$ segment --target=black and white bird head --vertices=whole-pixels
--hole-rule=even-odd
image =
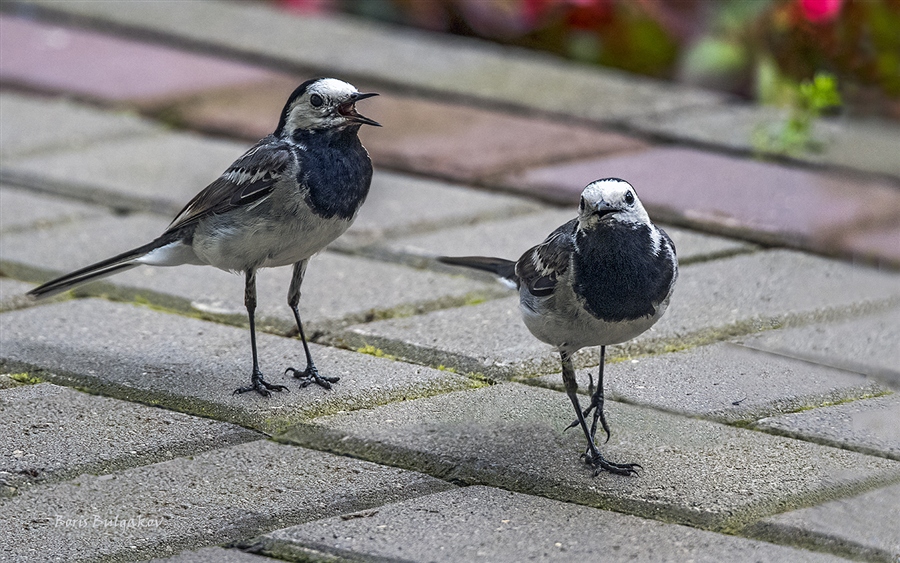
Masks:
[[[362,124],[381,126],[377,122],[359,114],[355,107],[356,102],[379,94],[373,93],[360,93],[352,84],[333,78],[318,78],[309,80],[297,87],[288,100],[283,110],[275,135],[279,137],[288,137],[299,131],[323,131],[358,127]]]
[[[586,186],[582,193],[579,210],[578,224],[580,229],[591,229],[606,222],[618,222],[639,225],[650,223],[650,218],[637,196],[636,192],[632,185],[625,181],[617,178],[606,178],[597,180]]]

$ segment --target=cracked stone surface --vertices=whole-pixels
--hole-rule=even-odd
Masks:
[[[372,508],[381,504],[453,488],[451,484],[417,473],[262,440],[99,476],[85,475],[68,482],[35,487],[0,504],[0,532],[7,539],[0,548],[0,554],[7,560],[19,562],[73,561],[102,558],[107,561],[132,561],[138,558],[173,555],[185,549],[203,547],[238,540],[260,529],[276,529],[321,517]]]
[[[596,478],[579,458],[585,447],[584,436],[576,430],[563,432],[573,419],[572,408],[565,393],[513,383],[503,384],[322,417],[289,429],[277,439],[419,471],[472,484],[482,484],[672,522],[685,523],[713,530],[726,530],[799,504],[821,502],[851,494],[864,488],[900,479],[900,462],[874,457],[607,400],[607,415],[613,438],[599,448],[611,461],[639,463],[643,468],[638,477],[623,477],[602,473]]]
[[[608,363],[604,371],[605,394],[607,398],[648,406],[689,416],[698,416],[728,423],[749,422],[765,417],[847,400],[858,399],[885,392],[885,388],[858,374],[766,353],[727,343],[721,343],[683,351]],[[586,393],[591,376],[596,383],[597,367],[577,372],[582,391]],[[561,372],[538,378],[539,383],[563,391]]]
[[[0,442],[3,446],[0,456],[0,480],[4,481],[4,490],[47,481],[57,481],[74,477],[82,473],[105,473],[248,441],[260,439],[260,434],[227,423],[86,393],[48,383],[41,383],[0,391]]]
[[[750,527],[746,532],[769,541],[790,542],[795,545],[808,546],[857,559],[895,561],[900,558],[900,528],[896,525],[900,518],[900,484],[873,490],[854,497],[835,500],[811,507],[772,516]]]
[[[802,439],[881,456],[900,461],[900,427],[897,423],[900,418],[900,395],[892,395],[870,398],[768,418],[758,421],[754,426],[760,429]]]
[[[271,433],[308,417],[470,387],[478,383],[461,375],[344,350],[311,344],[311,352],[321,375],[342,377],[330,391],[315,385],[302,389],[291,376],[282,374],[286,367],[306,367],[300,341],[266,334],[257,334],[261,368],[268,381],[287,386],[290,390],[265,398],[255,393],[233,395],[234,388],[248,384],[252,365],[248,330],[155,311],[149,308],[94,299],[80,299],[3,314],[4,326],[15,326],[18,330],[0,332],[0,366],[18,371],[37,369],[36,374],[42,378],[131,401],[162,405],[167,408],[228,421]]]
[[[900,307],[880,308],[872,314],[833,322],[802,326],[787,326],[782,329],[744,338],[742,342],[748,346],[862,373],[886,383],[896,389],[900,389],[900,313]]]
[[[424,496],[363,511],[311,522],[272,532],[261,538],[265,553],[288,558],[297,555],[313,556],[449,562],[462,560],[471,561],[517,562],[526,554],[539,561],[588,561],[614,554],[616,559],[643,562],[676,561],[715,562],[729,560],[782,561],[840,561],[832,555],[814,553],[733,536],[720,535],[684,526],[669,524],[482,486],[472,486]]]

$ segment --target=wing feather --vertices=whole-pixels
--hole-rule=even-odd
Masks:
[[[293,154],[287,145],[277,142],[271,137],[267,137],[250,149],[233,163],[223,174],[200,192],[183,208],[168,227],[167,232],[176,230],[198,220],[205,215],[222,213],[254,202],[270,194],[293,158]]]
[[[555,230],[540,244],[526,251],[516,263],[515,272],[520,281],[533,296],[548,296],[554,291],[559,279],[568,270],[574,248],[574,234],[578,219],[573,219]]]

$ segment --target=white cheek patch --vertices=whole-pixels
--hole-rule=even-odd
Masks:
[[[652,247],[652,251],[654,255],[659,255],[661,248],[662,240],[662,236],[659,230],[655,228],[651,228],[650,232]]]

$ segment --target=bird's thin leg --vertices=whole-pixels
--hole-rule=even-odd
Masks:
[[[577,383],[570,353],[560,350],[563,380],[566,390],[575,410],[578,423],[581,427],[587,440],[587,450],[585,457],[588,463],[596,470],[595,475],[604,470],[615,474],[624,475],[637,474],[636,468],[641,467],[637,464],[628,463],[624,464],[613,463],[606,460],[599,451],[588,428],[577,397]]]
[[[251,391],[255,391],[266,397],[270,396],[270,391],[278,391],[287,390],[287,388],[281,385],[270,384],[263,379],[259,366],[256,341],[255,320],[256,299],[255,270],[247,270],[245,274],[245,305],[248,313],[250,329],[252,359],[253,365],[250,385],[236,389],[233,394],[239,394]]]
[[[306,356],[307,366],[303,371],[290,367],[285,370],[286,374],[290,372],[297,378],[301,380],[301,388],[315,383],[327,389],[331,389],[331,384],[339,381],[340,377],[328,377],[319,375],[312,358],[302,325],[298,307],[301,293],[300,289],[307,266],[307,260],[303,260],[294,265],[292,278],[288,296],[288,303],[294,315]]]
[[[610,429],[606,420],[604,409],[604,384],[605,346],[601,346],[601,352],[597,387],[595,388],[593,384],[593,379],[591,376],[590,383],[589,392],[592,396],[591,404],[582,413],[585,418],[594,410],[594,414],[591,429],[591,437],[595,438],[598,419],[606,435],[606,442],[608,442],[610,437]],[[578,426],[579,421],[575,420],[566,428],[569,429]]]

